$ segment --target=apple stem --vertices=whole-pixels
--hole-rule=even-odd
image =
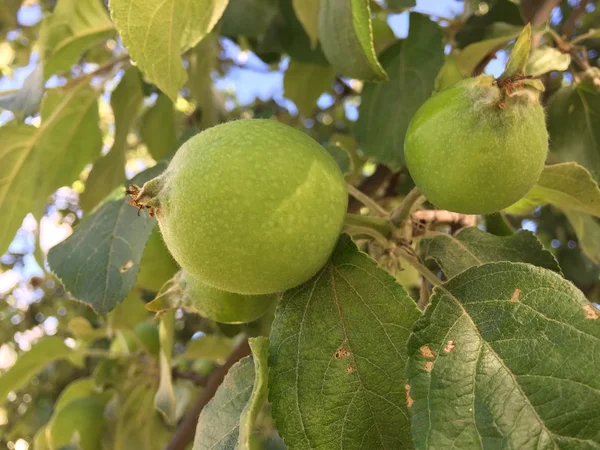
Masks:
[[[412,209],[417,203],[421,201],[424,197],[416,186],[407,194],[407,195],[399,206],[394,210],[390,216],[390,221],[394,226],[399,227],[407,220],[410,215]]]
[[[365,206],[373,213],[381,217],[388,217],[388,212],[383,208],[375,201],[370,197],[352,185],[347,183],[347,189],[350,195],[360,202]]]
[[[435,287],[439,287],[443,285],[442,281],[432,272],[424,265],[420,262],[417,256],[411,254],[400,246],[397,250],[399,257],[404,260],[416,269],[419,273],[421,275]]]
[[[368,216],[357,214],[346,214],[344,225],[347,227],[369,228],[376,231],[379,234],[386,238],[391,238],[393,235],[393,229],[390,222],[386,219],[378,217]]]

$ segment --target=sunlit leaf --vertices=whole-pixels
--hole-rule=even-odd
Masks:
[[[111,36],[114,30],[114,26],[105,8],[102,0],[59,0],[53,12],[42,24],[39,40],[46,78],[53,74],[64,72],[77,62],[82,53],[93,45]]]
[[[122,39],[132,58],[146,76],[175,102],[178,90],[183,86],[187,77],[181,59],[181,53],[194,46],[211,31],[225,10],[229,0],[112,0],[110,4],[111,13]]]
[[[68,185],[76,179],[81,171],[100,151],[102,143],[100,130],[98,126],[99,119],[97,99],[98,92],[83,83],[67,90],[53,89],[44,98],[41,108],[41,124],[38,128],[28,125],[7,125],[0,127],[0,140],[3,144],[0,148],[0,208],[2,212],[2,220],[0,226],[0,252],[5,251],[8,247],[26,214],[31,211],[37,218],[41,215],[48,196],[61,186]]]
[[[317,45],[319,32],[319,13],[321,0],[293,0],[293,5],[295,13],[305,30],[310,39],[312,48]]]

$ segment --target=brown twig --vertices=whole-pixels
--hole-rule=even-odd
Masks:
[[[122,62],[129,61],[130,57],[129,54],[125,54],[100,65],[100,66],[91,72],[87,73],[75,78],[68,80],[61,88],[66,88],[71,87],[83,81],[86,81],[102,73],[111,69]]]
[[[574,34],[576,27],[577,20],[585,13],[585,9],[588,3],[588,0],[580,0],[579,4],[575,7],[565,22],[562,30],[562,34],[563,38],[568,39]]]
[[[242,343],[237,346],[228,357],[224,364],[216,369],[208,378],[205,387],[196,402],[187,413],[178,427],[168,444],[165,450],[184,450],[187,446],[193,440],[199,416],[202,410],[213,397],[228,371],[235,363],[245,356],[251,353],[247,338]]]
[[[373,197],[377,192],[392,176],[392,171],[383,165],[378,165],[374,173],[363,181],[357,188],[367,196]],[[348,213],[356,213],[360,210],[362,203],[351,196],[350,195],[348,206]]]
[[[545,24],[549,19],[554,8],[560,5],[562,0],[531,0],[526,2],[525,1],[521,3],[524,18],[526,23],[529,22],[533,28]],[[536,47],[540,44],[541,35],[540,33],[534,33],[532,37],[532,46]]]

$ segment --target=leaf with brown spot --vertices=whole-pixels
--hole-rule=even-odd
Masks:
[[[447,344],[444,348],[444,352],[449,353],[455,349],[456,345],[454,341],[453,340],[449,340],[448,339]]]
[[[546,448],[596,448],[600,442],[600,357],[600,328],[590,316],[597,318],[598,312],[575,286],[553,271],[523,263],[497,262],[470,268],[433,290],[430,304],[420,319],[414,324],[408,347],[410,358],[407,369],[411,397],[414,401],[410,410],[413,437],[417,448],[513,448],[523,450]],[[433,365],[428,365],[425,348],[438,355]]]
[[[425,358],[433,358],[436,356],[435,355],[432,351],[429,345],[424,345],[419,348],[419,350],[420,354]]]
[[[521,290],[522,289],[516,288],[513,293],[510,300],[512,302],[518,302],[520,298]]]
[[[420,314],[416,304],[394,278],[358,249],[348,236],[342,235],[330,261],[320,273],[304,284],[284,293],[272,327],[269,361],[269,396],[277,428],[289,449],[308,449],[351,448],[362,441],[368,450],[413,448],[408,418],[407,403],[402,387],[406,361],[406,346],[412,324]]]
[[[599,318],[599,315],[598,310],[591,305],[586,305],[585,304],[584,309],[586,313],[586,319],[595,320]]]

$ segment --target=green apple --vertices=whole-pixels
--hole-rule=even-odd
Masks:
[[[425,102],[412,119],[405,138],[405,157],[408,169],[417,186],[430,202],[440,208],[467,214],[487,214],[499,211],[511,205],[523,197],[536,183],[543,169],[548,150],[548,135],[545,124],[544,112],[538,101],[538,91],[518,81],[501,87],[491,76],[483,75],[478,77],[464,80],[438,93]]]
[[[268,294],[292,288],[308,280],[325,265],[339,237],[347,207],[347,192],[344,179],[334,160],[325,149],[304,133],[272,120],[238,120],[213,127],[190,139],[180,148],[162,175],[146,183],[134,199],[138,205],[150,208],[156,213],[165,243],[177,262],[189,275],[206,284],[224,291],[253,295]]]

